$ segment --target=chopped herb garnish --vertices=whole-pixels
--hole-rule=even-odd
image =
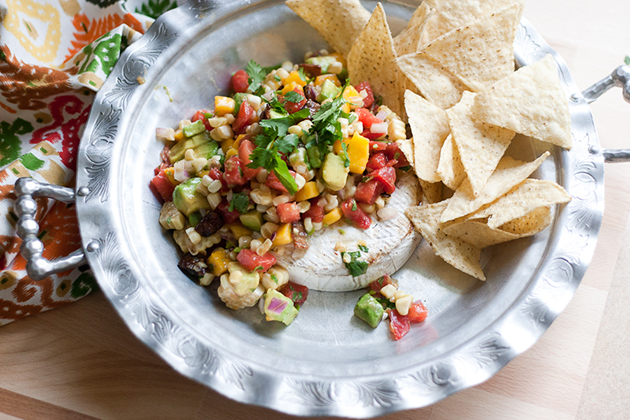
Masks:
[[[353,277],[357,277],[361,275],[366,273],[368,268],[368,263],[360,259],[361,257],[361,251],[355,251],[353,252],[342,252],[341,255],[343,261],[344,259],[344,263]],[[346,263],[344,257],[346,254],[350,256],[350,261]]]
[[[253,270],[254,272],[259,271],[261,271],[265,268],[261,265],[258,266],[254,268],[256,269]]]
[[[275,75],[274,78],[277,82],[281,82],[282,79],[277,75]]]
[[[270,276],[272,281],[273,280],[276,283],[274,284],[278,284],[278,278],[275,274],[271,274]]]
[[[630,65],[630,56],[625,56],[624,62],[626,65]]]
[[[338,232],[342,235],[343,235],[347,232],[346,231],[342,229],[338,229]]]
[[[259,94],[258,89],[261,88],[261,85],[265,78],[275,67],[263,67],[261,66],[253,60],[250,60],[246,67],[246,71],[249,77],[248,79],[249,87],[254,94]],[[259,93],[264,93],[264,91]]]
[[[358,246],[359,250],[360,250],[365,253],[368,253],[369,251],[368,247],[364,245],[359,244]]]
[[[355,200],[353,200],[353,202],[351,210],[353,211],[357,211],[357,204]]]
[[[231,211],[237,210],[238,212],[242,214],[247,212],[249,204],[249,197],[247,193],[243,192],[237,193],[232,195],[232,199],[229,206],[228,210]]]
[[[356,114],[352,114],[350,115],[348,120],[349,124],[351,124],[355,122],[357,118],[357,115]]]
[[[304,96],[303,96],[297,92],[293,91],[289,91],[284,95],[284,99],[289,102],[296,103],[298,103],[304,100]]]

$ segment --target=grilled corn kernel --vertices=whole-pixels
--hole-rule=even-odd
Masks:
[[[397,291],[396,287],[392,284],[387,284],[387,285],[381,288],[380,292],[385,298],[389,299],[393,297]]]
[[[400,298],[395,301],[396,310],[400,313],[400,315],[406,316],[409,312],[410,307],[412,302],[412,296],[408,295],[403,296],[405,297]]]

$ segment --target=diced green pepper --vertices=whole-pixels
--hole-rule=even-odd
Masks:
[[[371,295],[368,293],[361,297],[355,306],[354,310],[354,314],[373,328],[377,327],[381,321],[383,316],[384,310],[383,306]]]

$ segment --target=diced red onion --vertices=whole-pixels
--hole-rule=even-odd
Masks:
[[[386,133],[388,128],[388,124],[385,122],[381,122],[383,123],[374,123],[370,128],[370,132],[373,133]]]
[[[376,118],[377,118],[384,121],[388,114],[384,109],[376,114]]]
[[[269,305],[268,304],[267,310],[278,314],[282,313],[287,306],[287,302],[283,300],[273,297]]]

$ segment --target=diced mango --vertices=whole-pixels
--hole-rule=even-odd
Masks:
[[[286,245],[292,242],[292,232],[291,223],[285,223],[280,226],[276,233],[276,237],[273,241],[273,246]]]
[[[252,231],[243,226],[244,225],[238,221],[231,224],[227,225],[230,229],[235,238],[238,239],[243,236],[252,236]]]
[[[322,222],[324,226],[329,226],[335,223],[341,219],[343,215],[341,208],[337,207],[325,215]]]
[[[303,90],[302,85],[299,84],[293,81],[288,84],[285,85],[281,92],[283,96],[284,94],[285,96],[288,92],[292,91],[297,88],[298,90],[303,92]]]
[[[316,181],[308,181],[304,186],[304,187],[295,194],[295,201],[298,202],[308,200],[312,198],[317,197],[319,194]]]
[[[284,85],[288,85],[293,82],[294,82],[302,87],[306,85],[306,81],[302,80],[298,71],[292,71],[287,78],[281,80]]]
[[[222,152],[223,150],[224,154],[227,154],[228,150],[230,150],[235,142],[235,140],[230,138],[230,139],[223,140],[220,144],[221,144]]]
[[[342,111],[347,114],[349,114],[350,113],[352,109],[351,104],[348,103],[344,103],[342,106]]]
[[[353,86],[348,86],[343,93],[343,98],[350,103],[351,108],[359,108],[363,107],[363,100],[360,94],[356,90]]]
[[[240,142],[247,136],[244,134],[240,134],[236,139],[232,145],[232,148],[237,150],[238,151],[240,144]]]
[[[164,173],[167,179],[174,185],[178,185],[180,183],[174,179],[174,169],[173,167],[169,167],[164,170]]]
[[[207,259],[206,263],[212,266],[214,276],[219,276],[226,272],[229,263],[232,262],[229,256],[229,251],[223,248],[216,248]]]
[[[174,136],[175,141],[178,142],[184,139],[185,137],[183,131],[184,130],[179,129],[175,131]]]
[[[314,81],[315,86],[319,86],[323,84],[326,80],[329,80],[334,83],[336,87],[341,87],[341,83],[338,78],[335,74],[325,74],[316,77],[315,82]]]
[[[228,159],[233,156],[238,156],[238,150],[232,147],[225,153],[226,159]]]
[[[342,141],[337,139],[333,145],[333,150],[335,154],[339,155],[342,151]],[[344,139],[343,142],[344,143],[348,144],[348,140],[350,139]]]
[[[343,67],[346,68],[347,66],[347,62],[345,58],[344,58],[342,54],[335,52],[328,55],[335,57],[337,61],[342,63]]]
[[[221,117],[229,113],[233,113],[235,108],[235,102],[233,98],[221,96],[215,96],[215,110],[214,112],[216,117]]]
[[[355,132],[352,138],[348,142],[348,158],[350,162],[349,171],[356,174],[361,174],[365,171],[367,163],[369,159],[369,140],[366,138]]]

